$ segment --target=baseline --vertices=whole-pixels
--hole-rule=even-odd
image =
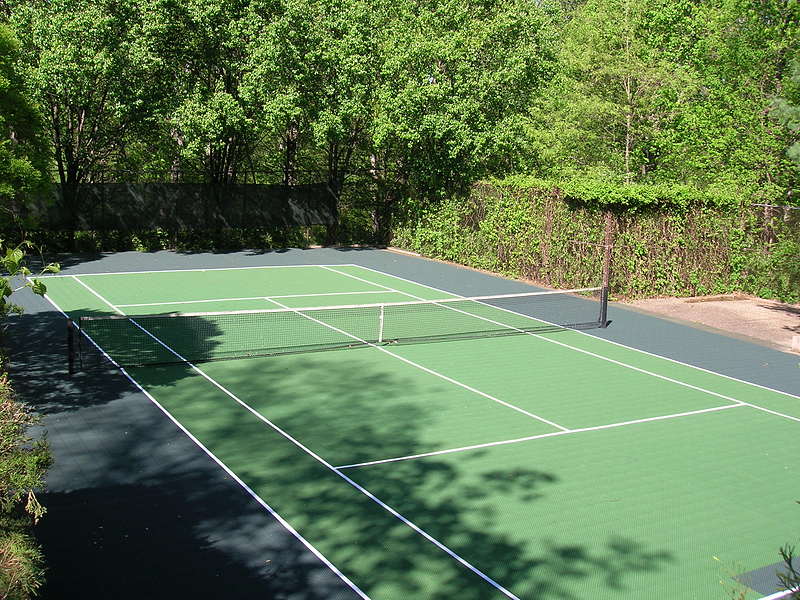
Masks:
[[[255,296],[253,297],[246,297],[224,298],[183,301],[171,301],[148,303],[120,304],[117,306],[126,308],[168,305],[179,305],[238,301],[249,300],[262,300],[265,296]],[[309,294],[296,294],[268,296],[268,298],[277,298],[281,299],[288,298],[321,297],[372,294],[383,294],[388,293],[382,290],[375,290],[373,291],[351,292],[336,292]]]
[[[263,269],[302,268],[317,268],[331,266],[349,266],[354,267],[359,265],[351,263],[338,263],[331,265],[314,264],[304,265],[268,265],[237,267],[223,267],[201,268],[177,269],[149,270],[114,272],[84,273],[66,274],[53,274],[37,276],[36,279],[61,278],[79,276],[94,276],[117,275],[165,273],[195,272],[218,271],[232,270],[230,271],[242,270]]]

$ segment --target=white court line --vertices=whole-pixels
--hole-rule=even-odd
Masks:
[[[787,590],[776,592],[767,596],[761,598],[758,600],[779,600],[787,597],[799,591],[800,591],[800,587],[795,589]]]
[[[97,292],[84,282],[75,275],[71,275],[72,279],[88,290],[88,291],[110,307],[119,314],[124,316],[126,314],[121,309],[107,300]]]
[[[491,323],[559,345],[615,364],[683,386],[733,402],[747,404],[737,399],[665,376],[630,365],[613,359],[548,338],[532,332],[526,331],[504,323],[447,306],[444,301],[434,301],[441,306]],[[498,310],[525,317],[535,321],[552,324],[546,321],[499,307],[492,307]],[[410,293],[397,290],[376,283],[375,285],[391,291],[421,300],[422,299]],[[340,274],[365,282],[369,281],[347,273]],[[328,269],[337,272],[334,269]]]
[[[352,486],[451,557],[512,600],[520,600],[518,597],[498,583],[411,521],[332,465],[263,415],[257,411],[195,365],[187,360],[174,350],[131,318],[130,322],[225,394],[267,425]],[[113,304],[109,302],[83,282],[81,283],[107,304],[116,309]]]
[[[675,379],[610,358],[566,343],[530,332],[521,332],[545,341],[633,370],[723,399],[749,406],[755,409],[788,419],[793,421],[800,422],[800,418],[766,408],[753,403],[744,401]],[[692,367],[705,372],[716,375],[764,389],[795,398],[800,398],[788,393],[776,390],[696,367],[692,365],[653,354],[651,356],[665,359],[681,365]],[[328,270],[365,282],[369,281],[351,274],[342,272],[330,267],[322,267]],[[403,294],[413,298],[420,298],[407,292],[403,292],[378,283],[372,282],[376,286]],[[411,283],[411,281],[367,267],[358,267]],[[464,297],[423,284],[415,284],[441,292],[451,294],[457,297]],[[574,330],[593,339],[608,341],[580,331]],[[498,310],[506,310],[499,307]],[[628,348],[622,344],[618,345]]]
[[[173,301],[146,303],[124,304],[119,304],[118,307],[141,307],[167,305],[182,305],[200,303],[206,303],[227,302],[249,300],[262,300],[266,297],[262,295],[263,296],[251,297],[225,298],[184,301]],[[268,296],[268,298],[280,298],[278,299],[291,298],[320,297],[370,294],[387,294],[391,292],[380,290],[368,290],[370,291],[339,292],[308,294],[297,294]]]
[[[800,395],[794,394],[717,372],[672,358],[647,351],[605,338],[598,337],[584,331],[574,330],[580,334],[589,337],[594,340],[597,340],[650,356],[661,359],[713,375],[783,395],[800,400]],[[461,298],[465,298],[465,296],[451,292],[425,284],[419,283],[412,280],[378,270],[373,268],[360,265],[350,264],[343,264],[341,265],[319,265],[323,268],[330,270],[336,270],[330,267],[356,267],[415,285]]]
[[[198,272],[236,270],[267,269],[298,268],[316,268],[330,266],[358,266],[350,263],[342,263],[344,264],[324,265],[316,264],[304,265],[300,264],[286,265],[267,265],[257,266],[235,267],[200,268],[180,269],[148,270],[138,271],[116,272],[84,273],[43,275],[35,277],[38,279],[55,278],[81,276],[120,275],[166,273]]]
[[[563,431],[568,429],[554,422],[541,417],[465,384],[394,353],[381,346],[370,343],[354,335],[317,320],[305,314],[297,313],[305,317],[347,336],[363,344],[377,349],[412,366],[499,404]],[[72,276],[75,280],[118,313],[124,317],[124,312],[117,306],[111,303],[76,276]],[[263,298],[282,308],[280,310],[295,312],[301,309],[293,309],[271,299]],[[166,348],[170,351],[174,353],[172,349]],[[142,328],[145,333],[150,333]],[[138,325],[131,319],[134,324]]]
[[[388,350],[383,346],[369,342],[346,331],[342,330],[300,311],[304,309],[293,309],[278,302],[270,299],[271,302],[281,307],[281,309],[293,312],[303,317],[344,335],[366,346],[374,348],[407,364],[492,401],[539,421],[566,432],[567,428],[495,397],[429,368],[408,359]]]
[[[159,409],[195,444],[236,482],[261,506],[298,540],[342,581],[360,597],[366,600],[370,600],[368,596],[337,567],[306,539],[220,459],[197,438],[175,417],[146,390],[122,367],[86,334],[84,335],[104,356],[109,362],[119,369],[121,373]],[[70,318],[46,293],[44,298],[50,302],[66,319]]]
[[[417,299],[409,301],[366,303],[343,305],[327,305],[292,307],[292,308],[228,310],[221,311],[180,313],[182,317],[250,314],[282,313],[297,311],[340,311],[350,309],[357,309],[408,306],[433,305],[441,306],[446,304],[463,302],[464,298],[453,297],[433,300]],[[511,294],[473,297],[467,299],[472,303],[478,303],[484,300],[493,300],[528,297],[539,297],[564,293],[565,292],[532,292]],[[454,311],[486,321],[497,324],[509,329],[516,329],[508,325],[491,320],[487,318],[453,308]],[[392,293],[416,298],[410,294],[386,288],[387,291],[369,292],[387,294]],[[600,288],[587,288],[579,290],[570,290],[574,292],[596,291]],[[541,323],[547,322],[519,314],[513,313]],[[259,299],[278,298],[280,296],[260,296]],[[108,317],[86,317],[87,320],[103,319]],[[486,305],[499,310],[506,310],[490,305]],[[348,277],[356,277],[347,274]]]
[[[551,437],[561,436],[590,431],[596,431],[682,417],[742,407],[743,404],[733,404],[672,414],[620,422],[604,425],[581,428],[535,435],[518,438],[479,444],[398,457],[337,466],[336,469],[347,469],[408,460],[478,449],[511,444]]]

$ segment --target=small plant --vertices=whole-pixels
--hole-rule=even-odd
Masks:
[[[800,600],[800,570],[794,560],[795,556],[795,551],[794,547],[787,544],[779,550],[787,571],[777,573],[780,582],[783,589],[793,591],[793,593],[785,597],[787,600]]]
[[[746,600],[748,593],[748,587],[738,580],[736,576],[744,570],[740,564],[731,564],[725,563],[716,556],[711,557],[720,564],[720,572],[722,576],[719,582],[725,591],[725,597],[729,600]]]
[[[6,373],[0,376],[0,598],[14,600],[27,600],[33,596],[43,583],[44,563],[41,551],[30,531],[30,527],[43,517],[46,511],[35,495],[34,489],[42,486],[45,474],[52,461],[48,445],[44,438],[33,440],[27,433],[30,427],[38,422],[38,418],[30,413],[26,407],[15,400]]]
[[[23,311],[20,306],[10,301],[11,294],[24,288],[29,288],[36,294],[42,296],[46,293],[46,285],[40,280],[35,278],[29,279],[33,273],[24,263],[25,255],[24,250],[33,246],[28,242],[23,242],[13,247],[3,248],[3,240],[0,240],[0,265],[5,273],[0,279],[0,321],[11,314],[19,314]],[[40,271],[39,275],[59,272],[60,268],[57,263],[50,263]],[[17,288],[13,288],[13,279],[19,277],[24,278],[24,283]]]
[[[34,597],[43,584],[43,557],[41,551],[31,540],[29,536],[18,532],[14,532],[0,539],[0,598],[11,600],[21,600]]]
[[[46,509],[38,500],[34,490],[42,486],[52,458],[45,438],[34,439],[27,433],[39,420],[25,405],[16,401],[4,365],[0,361],[0,598],[12,600],[29,600],[40,588],[44,579],[44,562],[41,551],[30,531],[30,527],[45,515]],[[24,263],[26,249],[32,247],[28,242],[4,249],[0,239],[0,264],[5,273],[0,276],[0,325],[11,314],[20,314],[23,308],[10,301],[11,293],[27,287],[40,296],[47,292],[44,283],[32,276],[32,272]],[[40,273],[53,273],[59,270],[58,264],[47,264]],[[15,288],[21,277],[24,283]]]

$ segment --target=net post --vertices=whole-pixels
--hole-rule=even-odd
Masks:
[[[601,291],[600,303],[600,307],[599,322],[601,328],[607,328],[609,322],[607,318],[608,300],[608,287],[603,287]]]
[[[602,286],[600,307],[599,324],[601,328],[606,328],[608,325],[607,313],[612,259],[614,218],[612,211],[608,209],[605,212],[604,250],[602,280]]]
[[[378,343],[383,343],[384,327],[384,315],[385,309],[384,305],[380,305],[379,326]]]
[[[76,371],[75,366],[75,326],[73,321],[68,318],[67,321],[67,341],[68,363],[68,372],[70,376],[74,375]]]

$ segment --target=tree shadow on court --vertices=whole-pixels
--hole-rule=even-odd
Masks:
[[[129,391],[129,385],[112,365],[98,362],[88,371],[76,374],[73,378],[69,376],[66,321],[61,314],[54,311],[12,317],[4,337],[8,355],[8,361],[17,394],[39,414],[46,415],[109,403]]]
[[[62,270],[81,265],[85,265],[100,261],[107,255],[99,252],[78,252],[74,253],[58,252],[51,252],[47,251],[40,253],[37,248],[26,255],[26,263],[33,273],[39,273],[47,264],[54,263],[58,263]]]
[[[538,533],[540,523],[544,532],[553,517],[539,512],[538,503],[556,490],[561,478],[531,457],[531,467],[480,466],[486,451],[394,463],[385,477],[362,477],[357,468],[343,471],[423,530],[523,598],[580,599],[590,594],[600,597],[608,590],[625,590],[630,581],[665,567],[672,560],[668,550],[651,548],[644,542],[616,536],[588,539],[585,543],[561,542]],[[468,600],[495,597],[498,592],[339,476],[272,431],[251,429],[240,410],[227,413],[216,409],[212,450],[221,458],[247,455],[258,447],[258,464],[245,461],[242,468],[250,485],[291,522],[297,524],[302,534],[371,596]],[[225,372],[224,385],[288,434],[335,463],[406,455],[410,449],[448,448],[447,438],[434,438],[441,409],[412,400],[417,395],[429,395],[428,384],[352,354],[372,352],[363,350],[341,353],[335,361],[315,355],[285,360],[243,362]],[[507,505],[524,516],[519,523],[508,523]],[[486,402],[476,396],[467,402]]]
[[[154,481],[147,484],[100,486],[68,492],[43,494],[42,499],[50,513],[37,529],[37,537],[44,546],[50,569],[42,596],[49,599],[74,598],[227,598],[303,598],[309,600],[348,600],[356,596],[331,572],[316,560],[309,560],[307,549],[285,529],[262,511],[231,481],[217,481],[210,487],[208,474],[201,471],[164,482]]]
[[[356,596],[262,507],[184,435],[116,369],[105,363],[68,377],[63,316],[53,311],[27,313],[13,319],[7,334],[13,381],[19,398],[44,417],[43,426],[47,428],[55,463],[48,476],[48,489],[38,495],[49,512],[36,529],[43,546],[49,569],[43,598],[141,598],[143,592],[151,598],[305,598],[309,600],[350,599]]]
[[[59,437],[51,491],[43,497],[51,512],[40,531],[52,567],[47,597],[74,597],[76,576],[96,587],[95,597],[140,598],[144,586],[150,597],[242,598],[253,597],[316,599],[355,595],[247,494],[112,369],[96,368],[67,380],[63,336],[63,317],[52,312],[19,317],[14,353],[18,394],[51,419],[53,434]],[[181,422],[299,532],[371,597],[475,600],[498,596],[493,588],[353,486],[182,365],[139,369],[133,375]],[[563,541],[543,533],[552,517],[538,511],[563,483],[560,475],[532,458],[528,466],[483,465],[487,451],[401,462],[374,478],[369,468],[343,470],[428,533],[524,599],[576,599],[626,589],[632,580],[668,566],[669,551],[650,547],[644,541],[613,537]],[[449,447],[437,385],[371,359],[375,351],[364,349],[205,364],[200,367],[287,433],[336,465]],[[485,400],[465,393],[464,410]],[[511,524],[505,507],[513,505],[521,517]]]
[[[120,375],[119,369],[111,362],[110,357],[124,365],[137,361],[171,363],[181,359],[158,341],[192,358],[192,348],[202,347],[208,355],[213,356],[220,345],[224,332],[212,321],[199,317],[191,319],[169,319],[169,324],[151,328],[159,339],[152,338],[127,319],[108,321],[114,327],[100,330],[91,330],[91,340],[74,328],[68,334],[67,321],[61,313],[53,311],[26,313],[11,318],[3,337],[8,350],[8,361],[10,369],[23,375],[15,378],[15,389],[39,414],[44,415],[76,410],[109,403],[130,391],[130,383]],[[71,318],[108,316],[108,312],[85,309],[70,313]],[[74,373],[70,374],[70,335]]]

